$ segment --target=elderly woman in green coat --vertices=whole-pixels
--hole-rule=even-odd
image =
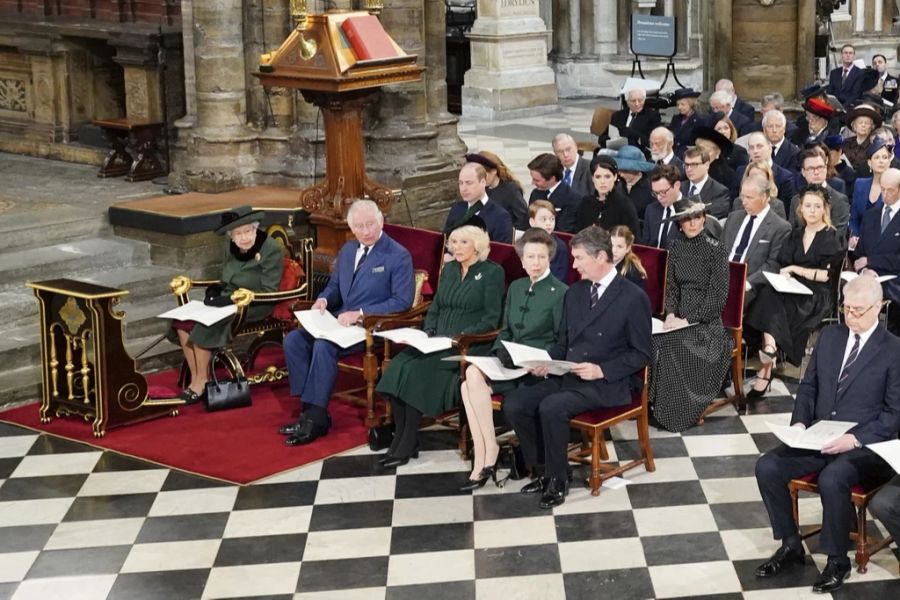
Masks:
[[[527,277],[520,278],[510,284],[507,294],[502,327],[492,351],[506,367],[514,367],[502,342],[507,341],[548,350],[555,342],[563,311],[563,300],[568,287],[551,273],[550,265],[557,250],[556,239],[543,229],[531,227],[520,237],[515,246]],[[473,440],[473,469],[468,479],[459,490],[464,492],[483,487],[489,478],[496,480],[496,465],[499,449],[495,434],[491,394],[505,393],[522,385],[531,385],[542,380],[531,375],[508,381],[489,382],[476,365],[468,365],[460,390]]]
[[[482,333],[495,329],[500,319],[504,289],[504,272],[500,266],[487,259],[490,247],[487,232],[475,225],[463,225],[450,232],[448,247],[454,259],[444,265],[437,291],[424,321],[424,330],[430,334],[445,336]],[[441,360],[458,352],[452,350],[424,354],[408,346],[391,361],[376,389],[381,394],[390,398],[395,426],[395,435],[389,451],[379,460],[387,469],[403,465],[418,453],[417,432],[423,414],[438,415],[459,405],[459,363]],[[486,353],[488,347],[473,348],[473,353]]]
[[[230,295],[240,287],[256,292],[272,292],[278,290],[282,275],[283,263],[280,245],[258,227],[265,214],[261,211],[255,211],[249,206],[242,206],[223,213],[221,224],[216,233],[221,235],[227,233],[230,239],[225,251],[221,277],[218,283],[207,288],[204,304],[215,306],[224,306],[231,303]],[[212,350],[224,346],[231,338],[231,319],[225,319],[210,326],[190,321],[174,321],[168,337],[172,341],[181,345],[190,373],[190,383],[179,396],[187,405],[203,400]],[[272,305],[250,306],[247,313],[247,321],[261,320],[271,313]]]

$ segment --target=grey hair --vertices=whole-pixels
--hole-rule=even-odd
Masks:
[[[523,255],[525,245],[530,243],[541,244],[546,246],[548,250],[548,255],[551,260],[554,258],[557,248],[556,239],[543,229],[535,227],[527,229],[524,233],[515,243],[516,252],[520,260]]]
[[[771,197],[771,183],[764,176],[756,174],[751,174],[742,181],[741,188],[749,185],[757,194],[764,195],[768,198]]]
[[[734,96],[730,93],[723,90],[719,90],[710,95],[709,101],[711,105],[713,103],[728,104],[730,107],[734,102]]]
[[[605,253],[609,261],[613,260],[611,241],[610,236],[607,231],[600,227],[594,226],[589,226],[575,234],[570,243],[570,248],[580,247],[588,254],[592,257],[597,257],[601,252]]]
[[[258,230],[260,225],[260,221],[254,221],[246,224],[249,226],[252,226],[254,231]],[[231,237],[233,240],[233,235],[234,231],[239,227],[235,227],[227,231],[230,239]]]
[[[771,120],[775,119],[780,120],[782,125],[786,125],[787,120],[783,112],[776,109],[767,111],[763,116],[762,121],[762,126],[765,127]]]
[[[763,96],[761,101],[761,105],[774,104],[776,109],[781,110],[784,105],[784,97],[781,93],[777,92],[773,92]]]
[[[366,199],[357,199],[349,207],[346,220],[348,225],[352,227],[353,215],[361,211],[369,210],[374,215],[380,225],[383,225],[384,218],[376,203],[374,201]]]
[[[723,78],[716,82],[715,87],[715,91],[727,91],[730,93],[734,91],[735,89],[733,82],[729,79]]]
[[[652,130],[650,136],[653,136],[654,134],[663,135],[668,142],[674,143],[674,135],[670,129],[664,126],[660,126]]]
[[[645,89],[641,88],[633,88],[628,90],[625,95],[626,99],[630,99],[633,93],[637,93],[642,99],[646,99],[647,93]]]
[[[868,296],[870,304],[880,303],[883,299],[882,285],[875,277],[865,276],[859,276],[846,284],[843,289],[843,296],[861,296],[863,295]]]
[[[552,143],[552,147],[555,149],[557,145],[562,142],[569,142],[573,144],[576,144],[575,140],[570,134],[566,133],[559,133],[553,138]]]
[[[488,258],[490,251],[490,239],[488,233],[479,227],[472,225],[463,225],[453,229],[447,239],[447,248],[450,249],[450,238],[455,234],[472,242],[476,251],[478,261],[482,262]]]

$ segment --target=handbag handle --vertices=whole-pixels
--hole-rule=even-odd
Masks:
[[[216,373],[215,365],[218,360],[228,370],[233,372],[235,380],[245,380],[243,370],[238,362],[228,359],[227,350],[221,349],[217,349],[212,354],[208,367],[209,377],[212,382],[218,389],[219,383]]]

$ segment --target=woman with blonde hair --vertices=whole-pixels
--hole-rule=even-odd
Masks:
[[[524,198],[522,186],[502,160],[494,153],[486,150],[475,154],[466,154],[466,162],[472,162],[482,165],[486,172],[487,187],[486,191],[489,201],[494,202],[505,209],[510,215],[515,229],[522,231],[528,228],[527,204]]]
[[[741,180],[741,184],[738,189],[742,187],[744,182],[748,180],[753,174],[758,174],[763,176],[769,184],[769,205],[773,212],[783,219],[787,220],[787,216],[784,203],[778,196],[778,188],[775,182],[774,174],[769,162],[761,160],[752,162],[747,166]],[[732,211],[742,208],[742,202],[739,195],[734,200],[732,206]]]
[[[737,129],[731,120],[727,117],[723,117],[715,123],[713,128],[728,139],[732,143],[732,147],[727,156],[726,159],[730,167],[736,171],[741,166],[749,164],[749,155],[746,149],[742,146],[736,143],[738,136],[739,138]]]
[[[425,318],[423,330],[430,335],[447,336],[484,333],[496,328],[500,319],[504,289],[504,270],[488,258],[490,243],[487,232],[477,226],[465,224],[449,233],[448,249],[455,259],[444,264],[436,293]],[[377,392],[390,399],[395,425],[395,435],[389,450],[379,461],[387,468],[403,465],[418,455],[417,431],[423,415],[437,416],[459,405],[459,363],[441,360],[459,352],[455,349],[425,354],[412,347],[408,347],[391,360],[376,388]],[[488,348],[483,345],[471,348],[471,354],[484,354]]]

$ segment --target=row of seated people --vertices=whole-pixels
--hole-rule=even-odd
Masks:
[[[449,243],[454,260],[446,264],[424,323],[426,331],[447,335],[483,333],[503,324],[499,339],[546,347],[552,357],[577,363],[565,376],[554,377],[541,367],[514,383],[491,382],[470,365],[461,384],[456,364],[439,360],[452,351],[425,355],[408,347],[389,364],[377,389],[391,400],[396,426],[395,440],[381,461],[388,468],[404,464],[417,454],[416,432],[423,414],[435,414],[463,403],[474,440],[475,466],[464,491],[482,485],[496,473],[497,446],[491,412],[491,394],[504,391],[502,411],[517,433],[534,480],[521,491],[540,495],[540,507],[551,508],[564,502],[570,478],[566,451],[570,418],[587,409],[629,404],[639,371],[649,364],[654,413],[674,430],[692,423],[721,383],[732,347],[720,317],[727,291],[728,250],[704,231],[705,205],[684,200],[672,218],[684,235],[669,248],[664,325],[671,332],[651,337],[650,300],[640,286],[643,269],[630,250],[627,232],[617,244],[601,227],[587,227],[570,241],[572,265],[582,279],[568,287],[548,271],[557,243],[544,229],[532,228],[516,243],[526,277],[512,283],[503,308],[504,270],[487,259],[488,237],[484,230],[467,223],[451,231]],[[848,323],[824,330],[801,388],[792,420],[799,428],[823,418],[855,421],[858,425],[819,453],[779,447],[761,458],[757,477],[782,548],[758,570],[759,577],[775,576],[802,558],[797,529],[785,504],[787,481],[796,476],[818,471],[822,487],[834,479],[850,487],[861,478],[884,474],[886,463],[862,445],[896,437],[900,424],[900,379],[895,358],[900,341],[876,327],[882,289],[872,277],[859,277],[845,287],[843,309]],[[413,303],[412,262],[409,251],[382,232],[383,217],[373,202],[355,201],[347,217],[356,239],[343,247],[328,285],[313,306],[335,312],[342,323],[351,324],[368,312],[405,310]],[[329,431],[328,406],[339,348],[297,329],[284,340],[292,393],[303,401],[302,419],[283,428],[290,445],[308,443]],[[235,284],[228,261],[238,260],[237,268],[261,273],[255,286],[246,275],[239,284],[270,289],[278,268],[266,269],[268,237],[256,227],[262,215],[247,209],[226,212],[220,232],[230,232],[229,256],[223,269],[222,290],[210,297],[213,304]],[[848,570],[844,564],[850,522],[838,517],[849,502],[843,488],[821,495],[825,504],[829,585],[839,585]],[[799,242],[808,250],[827,226],[827,197],[818,187],[802,193],[804,226]],[[769,294],[771,312],[786,311],[790,296]],[[504,361],[501,344],[473,348],[472,353],[495,353]],[[828,274],[804,272],[787,266],[811,281]],[[900,481],[896,480],[883,491],[894,499]],[[207,343],[195,338],[185,346],[193,351]]]

